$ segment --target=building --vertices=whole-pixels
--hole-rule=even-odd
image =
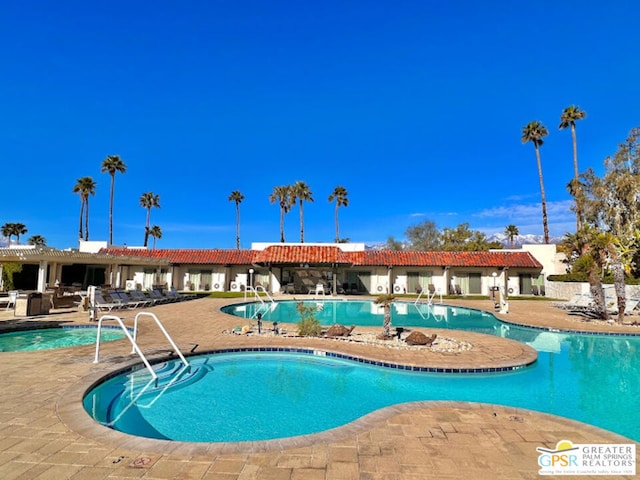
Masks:
[[[179,290],[203,291],[242,291],[248,285],[260,285],[270,292],[307,293],[321,289],[324,293],[341,294],[417,293],[422,292],[470,295],[489,295],[496,286],[513,295],[527,295],[532,293],[532,286],[543,285],[547,275],[556,273],[555,245],[538,245],[520,250],[498,250],[479,252],[410,251],[368,250],[360,243],[329,244],[325,243],[253,243],[251,250],[219,249],[151,249],[128,247],[108,247],[106,242],[82,242],[78,250],[58,250],[47,248],[20,248],[0,249],[0,262],[17,262],[24,266],[17,288],[41,291],[52,285],[74,285],[84,290],[89,285],[108,285],[121,288],[150,288],[155,285],[173,286]]]

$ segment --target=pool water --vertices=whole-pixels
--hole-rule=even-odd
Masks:
[[[439,305],[428,305],[424,303],[395,302],[390,305],[392,326],[408,327],[445,328],[470,330],[486,333],[500,323],[492,314],[472,309]],[[339,323],[344,325],[371,326],[383,326],[384,308],[371,301],[336,300],[338,301],[303,301],[304,305],[315,307],[314,317],[323,325]],[[298,323],[301,317],[297,310],[298,301],[287,301],[269,303],[254,303],[231,305],[222,308],[222,312],[240,317],[245,321],[255,322],[258,313],[262,313],[263,322]]]
[[[187,369],[178,362],[166,362],[155,366],[159,379],[157,385],[146,371],[138,370],[111,378],[88,393],[84,400],[85,409],[96,420],[109,427],[131,434],[153,438],[199,442],[228,442],[273,439],[313,433],[341,426],[383,407],[405,402],[429,400],[451,400],[481,402],[525,408],[567,417],[613,431],[640,441],[640,416],[628,413],[639,411],[640,401],[640,337],[558,333],[504,324],[491,315],[477,311],[457,308],[449,311],[448,328],[461,328],[504,336],[529,343],[539,349],[538,361],[528,367],[504,373],[436,374],[413,372],[362,364],[355,361],[305,353],[260,352],[222,353],[190,357],[191,367]]]
[[[70,327],[35,329],[18,331],[0,334],[0,352],[21,351],[31,351],[61,348],[92,344],[96,342],[97,328],[92,326],[83,327],[78,326],[74,327]],[[120,329],[108,328],[103,327],[101,334],[101,341],[109,341],[126,337]]]

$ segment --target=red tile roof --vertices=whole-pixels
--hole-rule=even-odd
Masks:
[[[141,257],[164,258],[169,260],[173,264],[196,264],[219,265],[245,265],[253,263],[253,256],[256,252],[249,250],[215,249],[154,249],[152,250],[111,247],[106,249],[102,249],[99,253],[108,253],[120,255],[125,255]]]
[[[470,252],[428,251],[405,251],[399,252],[386,250],[364,251],[364,261],[361,265],[376,266],[413,266],[488,267],[498,268],[505,267],[542,268],[541,264],[528,252],[505,252],[495,251],[491,252],[485,251]]]
[[[531,253],[523,251],[519,252],[486,251],[480,252],[412,251],[375,250],[371,251],[345,252],[335,246],[274,245],[260,251],[224,249],[157,249],[153,250],[110,247],[99,252],[116,255],[165,259],[172,264],[240,265],[261,264],[342,264],[358,266],[472,267],[505,268],[543,268]]]
[[[263,263],[296,264],[304,263],[317,264],[351,264],[353,261],[350,254],[342,251],[340,248],[333,246],[294,246],[278,245],[268,247],[264,250],[254,252],[254,263]]]

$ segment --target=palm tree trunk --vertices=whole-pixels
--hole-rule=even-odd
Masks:
[[[83,237],[83,216],[84,212],[85,200],[81,198],[81,206],[79,222],[79,239],[81,240]]]
[[[577,150],[577,141],[575,124],[572,122],[571,127],[573,150],[574,176],[575,182],[575,188],[580,188],[579,179],[578,159]],[[576,200],[576,231],[580,231],[582,224],[582,210],[580,201]],[[576,195],[576,199],[579,197]]]
[[[541,193],[542,215],[543,220],[544,242],[545,244],[549,244],[549,235],[547,214],[545,193],[543,179],[540,155],[538,146],[536,143],[535,147],[537,162],[538,171]]]
[[[390,336],[391,319],[390,306],[389,304],[385,304],[384,307],[384,316],[383,331],[383,335],[385,338],[389,338]]]
[[[338,210],[339,206],[338,202],[336,202],[335,215],[335,223],[336,235],[335,242],[338,243],[340,238],[339,235],[339,231],[338,214]]]
[[[239,231],[240,225],[240,215],[239,204],[236,200],[236,212],[237,216],[236,227],[236,246],[237,250],[240,250],[240,229]]]
[[[113,244],[113,205],[114,193],[115,171],[111,175],[110,201],[109,216],[109,246]]]
[[[281,243],[285,243],[284,226],[284,209],[281,205],[280,216],[280,241]]]
[[[300,239],[301,243],[304,243],[304,229],[303,210],[303,202],[301,199],[299,205],[300,209],[300,213],[299,211],[300,219]]]
[[[88,196],[85,201],[86,205],[85,206],[85,241],[88,241],[89,239],[88,218],[89,220],[89,201]]]
[[[145,233],[143,246],[147,248],[148,242],[149,233],[150,219],[150,214],[151,208],[150,206],[147,210],[146,220],[145,227]]]

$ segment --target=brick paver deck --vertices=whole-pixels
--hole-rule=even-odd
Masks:
[[[83,411],[79,399],[94,380],[131,361],[126,340],[102,344],[101,364],[93,365],[94,345],[37,352],[0,352],[0,479],[79,479],[132,478],[159,479],[277,479],[296,480],[335,479],[538,479],[537,446],[555,447],[557,441],[568,438],[575,443],[632,443],[624,437],[575,421],[520,409],[464,402],[423,402],[396,406],[376,411],[349,425],[321,434],[269,442],[250,442],[244,445],[168,442],[138,438],[115,432],[94,423]],[[218,311],[228,300],[203,299],[152,308],[184,351],[197,342],[199,351],[237,346],[296,346],[327,350],[410,365],[491,366],[526,363],[536,356],[529,347],[501,338],[448,330],[440,334],[473,343],[471,351],[451,354],[397,350],[323,339],[272,338],[221,334],[241,322]],[[640,333],[637,327],[580,322],[546,302],[512,301],[510,313],[501,317],[512,322],[563,329],[612,331]],[[141,347],[153,357],[166,355],[168,344],[150,325],[143,325],[140,338]],[[87,313],[60,310],[45,318],[46,322],[88,324]],[[14,318],[11,313],[0,312],[0,330],[18,324],[33,324],[32,320]],[[490,310],[490,301],[461,301],[449,303]],[[130,322],[136,311],[121,312]]]

